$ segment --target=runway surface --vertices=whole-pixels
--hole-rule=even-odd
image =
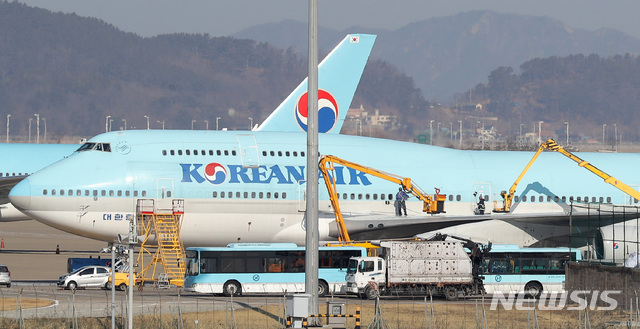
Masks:
[[[106,247],[107,243],[74,235],[55,229],[33,220],[0,223],[0,259],[0,263],[8,266],[13,281],[52,280],[57,280],[59,276],[66,273],[67,259],[71,257],[111,257],[110,253],[99,253],[100,249]],[[56,254],[56,249],[59,245],[60,254]]]

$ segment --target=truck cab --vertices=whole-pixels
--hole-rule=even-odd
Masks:
[[[352,257],[349,261],[345,279],[347,283],[346,293],[358,294],[369,299],[375,298],[376,295],[379,294],[379,286],[385,284],[385,260],[379,257]]]

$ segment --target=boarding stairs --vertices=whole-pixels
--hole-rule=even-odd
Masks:
[[[153,199],[139,199],[137,203],[137,231],[141,241],[137,264],[142,270],[137,278],[141,288],[145,281],[159,282],[159,278],[168,279],[169,283],[179,287],[183,285],[185,272],[185,250],[180,236],[180,232],[184,211],[184,199],[172,199],[171,209],[159,209]],[[162,264],[162,272],[159,273],[158,264]]]

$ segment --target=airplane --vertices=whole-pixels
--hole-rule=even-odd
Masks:
[[[153,199],[159,207],[173,199],[183,199],[185,212],[181,233],[185,246],[220,246],[238,242],[291,242],[305,244],[306,138],[301,99],[305,89],[298,88],[278,109],[271,122],[251,131],[158,131],[150,130],[109,132],[94,137],[72,155],[29,176],[12,189],[9,198],[16,207],[32,218],[67,232],[114,243],[119,235],[127,235],[129,227],[127,220],[136,215],[136,199]],[[627,204],[629,200],[623,193],[555,153],[543,153],[521,182],[510,214],[488,212],[482,215],[475,214],[478,194],[490,205],[499,199],[499,192],[508,188],[532,156],[532,152],[484,151],[457,150],[413,143],[331,133],[339,130],[342,121],[334,119],[332,128],[319,136],[319,153],[332,155],[406,177],[416,182],[438,188],[447,195],[445,214],[422,215],[422,202],[410,201],[406,205],[411,216],[396,218],[393,201],[398,185],[345,167],[336,167],[335,177],[342,211],[351,236],[356,239],[375,239],[410,236],[426,232],[441,232],[448,227],[458,235],[481,241],[526,245],[566,243],[572,201],[588,200],[607,204]],[[580,157],[593,163],[631,186],[640,186],[635,170],[640,154],[579,153]],[[320,188],[320,239],[329,241],[336,239],[338,233],[327,193]],[[589,227],[593,214],[573,210],[571,219],[576,227]],[[331,71],[321,71],[319,87],[333,95]],[[374,38],[367,35],[350,35],[339,45],[359,45]],[[613,223],[631,219],[606,213],[599,216]],[[294,122],[284,128],[283,120]],[[357,42],[351,43],[353,36],[358,36]],[[345,108],[338,100],[338,108]]]
[[[72,154],[80,145],[78,144],[40,144],[18,143],[0,143],[0,154],[4,154],[0,161],[0,222],[4,222],[28,220],[31,219],[23,213],[17,210],[10,202],[8,196],[11,188],[28,175],[41,169],[61,159],[65,156]]]

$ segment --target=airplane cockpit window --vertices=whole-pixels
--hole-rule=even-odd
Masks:
[[[77,153],[78,152],[93,150],[107,152],[111,152],[110,145],[109,143],[99,143],[87,142],[77,149]]]
[[[77,152],[85,151],[90,150],[91,150],[95,147],[95,143],[90,143],[88,142],[79,147],[77,150]]]

